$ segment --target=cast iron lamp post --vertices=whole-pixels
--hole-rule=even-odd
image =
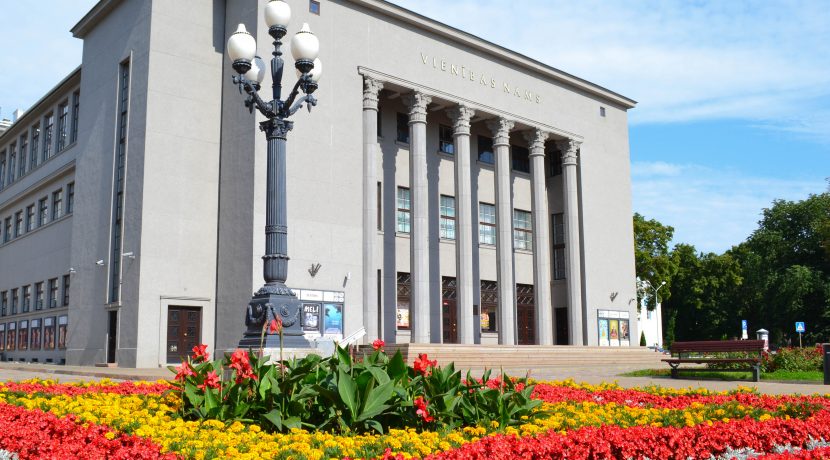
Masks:
[[[281,48],[291,15],[290,5],[281,0],[270,0],[263,11],[274,46],[271,70],[273,97],[271,101],[264,101],[258,93],[265,75],[265,64],[256,54],[256,42],[242,23],[228,41],[228,55],[233,61],[232,67],[239,75],[233,77],[234,83],[248,95],[245,104],[252,113],[255,108],[267,119],[259,124],[267,139],[267,178],[265,248],[263,259],[263,274],[265,283],[254,295],[247,308],[246,321],[247,329],[240,343],[241,348],[259,347],[263,329],[273,319],[282,319],[285,346],[293,348],[308,347],[300,323],[300,303],[291,289],[286,286],[288,257],[287,252],[286,172],[286,137],[294,123],[287,119],[305,104],[309,110],[318,103],[313,94],[317,88],[322,66],[318,58],[319,42],[306,23],[292,39],[291,50],[299,77],[291,92],[285,100],[281,99],[282,87],[281,83],[284,65]],[[277,339],[269,333],[264,348],[275,348]]]

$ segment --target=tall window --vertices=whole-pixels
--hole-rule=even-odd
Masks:
[[[440,238],[454,240],[455,238],[456,223],[455,202],[455,198],[451,196],[440,195]]]
[[[403,187],[397,187],[397,222],[396,231],[399,233],[410,233],[411,229],[411,200],[410,189]]]
[[[38,227],[45,225],[48,221],[48,198],[44,197],[38,201],[38,219],[37,223]]]
[[[485,203],[479,203],[479,244],[496,245],[496,213],[494,205]]]
[[[66,211],[66,214],[71,214],[74,209],[74,182],[68,184],[67,187]]]
[[[35,214],[35,205],[31,205],[26,208],[26,231],[28,232],[33,231],[36,225]]]
[[[8,302],[8,291],[3,291],[0,295],[0,316],[6,316],[7,314]]]
[[[553,271],[554,279],[565,279],[566,277],[565,254],[564,213],[552,214],[552,219],[553,223],[552,227],[553,235],[553,242],[552,246],[553,250]]]
[[[72,100],[73,107],[72,110],[72,123],[71,128],[70,143],[77,141],[78,135],[79,115],[80,93],[78,90],[73,93]]]
[[[527,148],[518,146],[512,146],[512,169],[519,172],[530,173],[529,151]]]
[[[21,236],[24,232],[23,219],[23,211],[18,211],[15,215],[14,232],[14,236],[17,237]]]
[[[22,287],[22,297],[23,295],[22,304],[22,312],[24,313],[30,311],[31,301],[31,297],[32,293],[31,289],[31,285],[27,285]]]
[[[18,289],[16,288],[11,290],[11,313],[12,315],[17,314],[18,310]]]
[[[113,221],[111,238],[112,242],[110,281],[110,302],[118,302],[120,298],[120,272],[121,260],[123,208],[126,159],[129,94],[129,61],[125,61],[120,67],[119,94],[118,135],[118,143],[115,154],[116,174],[113,201]]]
[[[58,282],[57,278],[53,278],[48,280],[49,295],[48,302],[49,300],[49,308],[53,308],[57,306],[58,286]]]
[[[12,143],[9,149],[7,181],[8,184],[12,184],[16,178],[16,157],[17,159],[16,152],[16,145]]]
[[[382,137],[382,113],[379,103],[378,106],[376,118],[376,123],[377,137],[380,138]]]
[[[454,153],[453,130],[451,127],[443,125],[439,125],[439,150],[443,153],[453,155]]]
[[[44,305],[44,287],[43,282],[39,282],[35,284],[35,310],[41,310]]]
[[[38,166],[38,152],[40,133],[40,124],[38,123],[33,126],[31,133],[30,168],[28,169],[32,170]]]
[[[495,159],[493,149],[493,142],[492,138],[482,136],[478,136],[477,140],[478,148],[478,161],[482,163],[489,164],[495,164]]]
[[[1,153],[0,151],[0,189],[4,188],[5,184],[6,164],[6,151],[2,151]]]
[[[28,134],[20,135],[19,141],[20,145],[19,170],[19,176],[23,176],[26,172],[27,165],[28,143]]]
[[[52,197],[52,221],[59,219],[63,214],[63,189],[53,192]]]
[[[410,329],[410,309],[411,287],[411,276],[409,273],[397,272],[396,309],[396,326],[398,330],[405,330]]]
[[[58,118],[57,141],[57,146],[56,153],[62,151],[67,144],[69,115],[69,105],[67,100],[58,106]]]
[[[409,119],[408,115],[401,113],[397,113],[396,134],[396,141],[409,144]]]
[[[41,157],[43,163],[50,158],[52,153],[52,149],[54,121],[54,116],[51,112],[45,116],[44,121],[44,136],[42,150],[42,155]]]
[[[7,217],[4,222],[4,227],[3,242],[5,243],[11,240],[12,238],[12,217]]]
[[[532,250],[532,220],[530,212],[514,209],[513,214],[513,226],[514,248],[525,250]]]
[[[383,231],[382,216],[383,218],[382,212],[383,208],[382,203],[383,203],[382,196],[382,182],[378,181],[377,183],[376,198],[376,206],[377,210],[376,217],[377,220],[376,225],[378,231]]]
[[[63,297],[62,302],[62,306],[69,306],[70,282],[70,275],[63,275],[62,283],[63,283],[62,289]]]
[[[550,158],[551,170],[551,176],[556,176],[562,174],[562,156],[558,149],[552,147],[547,156]]]
[[[498,292],[498,286],[496,281],[480,280],[480,323],[482,332],[497,332],[497,327]]]

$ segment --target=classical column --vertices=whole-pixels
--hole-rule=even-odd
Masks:
[[[456,250],[457,304],[458,338],[460,344],[474,344],[473,285],[473,226],[471,182],[470,121],[475,111],[463,105],[448,110],[448,115],[453,122],[454,133],[455,173],[456,231]]]
[[[581,143],[568,139],[557,141],[557,145],[562,155],[564,206],[566,269],[568,311],[570,338],[570,345],[584,345],[583,328],[581,265],[580,250],[581,246],[579,230],[579,212],[578,203],[577,172],[578,150]]]
[[[377,117],[379,93],[383,86],[382,82],[365,76],[364,81],[363,104],[363,239],[363,320],[367,333],[367,340],[370,342],[380,337],[380,326],[378,322],[378,309],[377,250],[377,211],[379,204],[377,200],[377,170],[379,146],[377,140]]]
[[[413,92],[402,99],[409,109],[410,147],[411,231],[410,235],[411,285],[410,322],[412,343],[430,343],[430,307],[429,250],[428,193],[426,145],[426,127],[427,107],[432,97],[419,92]]]
[[[534,286],[534,296],[537,343],[541,345],[553,345],[553,315],[550,286],[551,281],[550,258],[551,254],[550,239],[549,215],[545,182],[546,177],[544,164],[545,152],[545,142],[548,137],[548,133],[542,130],[538,129],[524,133],[530,147],[530,155],[532,199]]]
[[[515,122],[500,118],[488,121],[487,126],[492,132],[495,163],[497,255],[498,311],[498,325],[499,343],[511,345],[516,344],[515,287],[513,265],[513,213],[511,195],[511,169],[509,136]]]

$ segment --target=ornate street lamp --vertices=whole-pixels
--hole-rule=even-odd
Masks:
[[[234,69],[239,75],[233,77],[234,83],[248,95],[245,104],[252,113],[255,108],[267,119],[259,124],[267,139],[267,190],[266,201],[265,254],[263,258],[263,274],[265,283],[254,295],[248,306],[245,322],[247,329],[240,343],[241,348],[259,347],[263,327],[276,318],[282,319],[284,346],[291,348],[308,347],[300,323],[300,303],[291,289],[286,286],[288,257],[287,252],[286,172],[286,137],[294,123],[287,119],[306,104],[309,111],[318,102],[313,94],[318,87],[322,66],[318,58],[319,42],[306,22],[291,40],[291,50],[299,77],[291,92],[285,100],[281,99],[282,87],[281,83],[284,65],[281,48],[291,16],[290,6],[282,0],[270,0],[263,11],[274,46],[271,70],[273,97],[271,101],[264,101],[258,93],[265,75],[265,64],[256,53],[256,42],[242,23],[228,41],[227,49]],[[264,348],[275,348],[278,342],[274,335],[268,334]]]

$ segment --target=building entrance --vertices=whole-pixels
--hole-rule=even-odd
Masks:
[[[201,343],[201,307],[182,307],[170,305],[168,309],[167,334],[167,363],[181,363],[190,353],[192,348]]]
[[[107,347],[107,363],[112,364],[116,363],[117,337],[118,311],[110,311],[108,314],[108,324]]]
[[[458,337],[457,333],[458,321],[456,297],[456,279],[445,277],[442,280],[442,319],[443,323],[442,325],[443,343],[458,343]]]
[[[536,343],[534,293],[532,285],[525,285],[519,284],[516,286],[517,302],[517,322],[518,344],[523,345],[531,345]]]
[[[569,336],[568,321],[567,308],[562,307],[560,308],[555,308],[555,321],[556,345],[568,345],[569,341]]]

